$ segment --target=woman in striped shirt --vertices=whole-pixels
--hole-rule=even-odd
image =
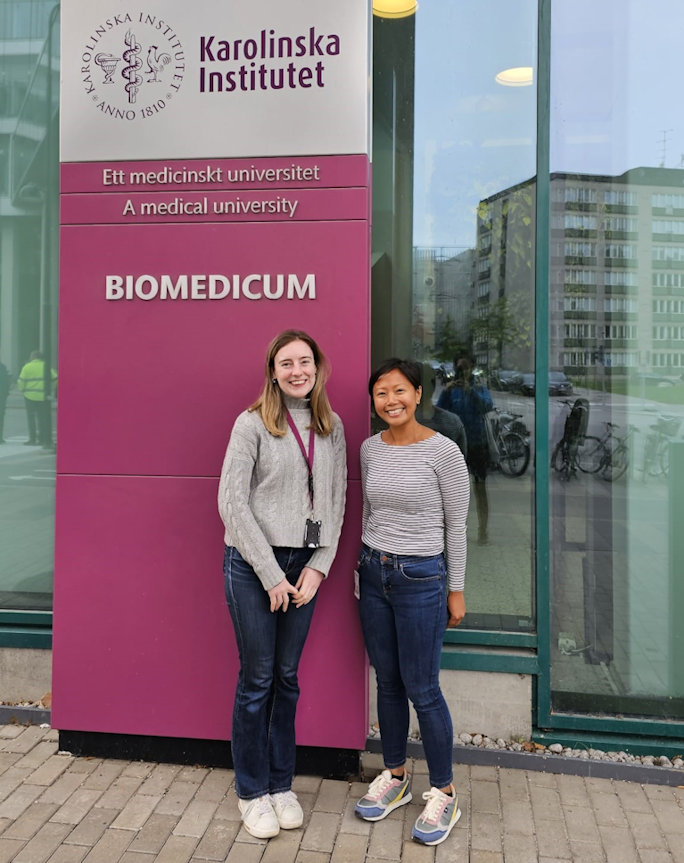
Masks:
[[[449,711],[439,685],[440,654],[445,626],[457,626],[465,615],[464,588],[466,553],[466,521],[469,499],[468,472],[457,444],[417,422],[416,411],[422,395],[420,365],[410,361],[390,358],[371,375],[369,389],[377,416],[389,427],[365,441],[361,450],[361,472],[363,495],[363,543],[358,568],[361,623],[368,653],[377,675],[378,711],[385,768],[355,807],[356,814],[368,821],[378,821],[411,799],[411,779],[405,768],[409,720],[409,699],[416,709],[430,778],[431,789],[423,795],[427,805],[413,827],[412,838],[430,846],[444,841],[461,814],[452,782],[453,730]]]

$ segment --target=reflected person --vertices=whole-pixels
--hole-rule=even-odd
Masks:
[[[467,457],[467,438],[465,428],[459,416],[449,411],[434,405],[433,398],[436,385],[436,372],[430,363],[422,363],[422,397],[416,412],[416,417],[419,423],[446,436],[456,443],[464,457]]]
[[[466,462],[473,481],[473,490],[478,518],[478,543],[482,545],[488,543],[488,502],[486,482],[490,457],[486,426],[485,414],[493,408],[493,400],[487,387],[476,379],[473,373],[475,360],[468,354],[456,355],[454,362],[455,378],[440,395],[437,405],[459,416],[465,428],[467,440],[467,449]]]
[[[24,445],[52,447],[52,440],[49,392],[46,392],[46,380],[45,363],[43,355],[40,351],[35,350],[30,353],[29,361],[22,367],[17,382],[18,389],[23,393],[28,425],[29,439]],[[51,368],[49,374],[52,388],[57,380],[57,373]]]

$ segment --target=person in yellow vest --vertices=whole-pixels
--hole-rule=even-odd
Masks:
[[[49,393],[46,393],[45,366],[43,355],[40,351],[35,350],[30,354],[29,361],[22,367],[17,382],[18,389],[23,393],[27,415],[29,439],[24,445],[31,445],[48,447],[52,445],[51,425]],[[54,390],[58,374],[50,368],[51,392]]]

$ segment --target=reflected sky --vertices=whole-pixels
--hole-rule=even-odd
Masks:
[[[537,0],[467,0],[455,3],[428,1],[419,5],[416,21],[414,245],[474,247],[477,202],[534,174],[536,123],[535,86],[503,87],[495,82],[496,74],[506,68],[535,65]]]
[[[480,200],[534,176],[536,169],[536,86],[509,88],[495,83],[495,75],[505,67],[536,64],[537,0],[463,0],[447,3],[424,0],[416,16],[414,239],[415,246],[459,246],[471,249],[475,244],[475,209]],[[637,166],[681,167],[684,155],[684,122],[680,108],[681,77],[680,60],[684,5],[675,0],[557,0],[553,4],[552,31],[552,90],[551,171],[617,175]]]
[[[684,24],[684,6],[677,0],[575,0],[553,3],[552,32],[552,89],[551,170],[618,175],[636,166],[680,168],[684,159],[684,121],[681,108],[681,41]]]

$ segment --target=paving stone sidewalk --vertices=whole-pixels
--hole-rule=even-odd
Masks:
[[[454,770],[464,816],[445,843],[430,849],[410,841],[410,827],[421,809],[421,795],[428,787],[424,761],[412,762],[414,801],[373,826],[354,817],[353,806],[366,784],[298,776],[294,786],[306,814],[303,828],[284,832],[269,842],[255,840],[241,828],[231,770],[59,755],[56,730],[34,726],[4,725],[0,727],[0,863],[180,863],[216,861],[231,863],[436,863],[568,863],[684,863],[684,788],[458,764]],[[378,755],[366,755],[363,768],[372,774],[378,765]]]

